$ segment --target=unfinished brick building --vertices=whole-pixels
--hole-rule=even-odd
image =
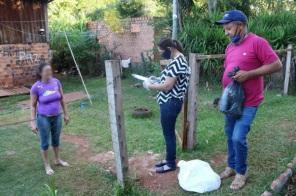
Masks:
[[[36,1],[32,0],[0,0],[0,89],[13,89],[19,87],[30,85],[36,78],[36,66],[42,61],[48,62],[49,58],[48,30],[47,15],[47,4],[51,1],[47,0]]]
[[[126,59],[131,58],[132,63],[138,63],[142,62],[142,56],[147,57],[153,58],[154,38],[155,34],[153,24],[153,17],[138,17],[136,18],[132,18],[126,19],[121,21],[121,31],[115,32],[103,21],[96,21],[88,23],[88,29],[98,36],[97,37],[100,44],[105,47],[109,51],[111,51],[117,55],[119,55],[122,59]]]

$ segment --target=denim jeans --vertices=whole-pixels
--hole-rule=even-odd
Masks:
[[[182,108],[182,106],[183,102],[179,99],[173,98],[172,98],[165,103],[161,104],[160,103],[161,123],[164,137],[166,145],[166,161],[168,162],[168,166],[173,167],[177,166],[176,165],[175,158],[176,160],[176,141],[175,128],[176,120]]]
[[[247,169],[247,155],[248,151],[247,138],[247,134],[249,133],[251,125],[255,117],[257,111],[257,107],[244,107],[242,116],[240,119],[236,119],[232,117],[229,115],[225,115],[225,132],[227,137],[228,151],[228,166],[235,170],[239,174],[243,175],[246,173]]]
[[[60,142],[60,136],[62,125],[62,119],[61,115],[54,116],[50,116],[50,117],[38,114],[37,115],[37,127],[39,132],[40,142],[40,147],[43,151],[48,150],[49,144],[49,140],[51,136],[51,145],[54,147],[58,147]]]

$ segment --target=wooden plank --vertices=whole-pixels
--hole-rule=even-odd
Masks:
[[[178,131],[179,130],[175,130],[176,138],[180,145],[182,145],[182,140],[180,135]]]
[[[115,154],[116,168],[116,172],[118,181],[120,185],[124,187],[125,183],[126,176],[128,168],[128,163],[127,150],[125,133],[124,118],[122,102],[122,91],[120,73],[120,62],[117,60],[106,60],[105,63],[107,86],[108,102],[110,123],[112,135],[113,150]]]
[[[284,67],[286,67],[285,72],[284,87],[283,93],[284,95],[288,95],[288,90],[290,77],[291,65],[292,49],[292,44],[289,44],[287,50],[286,66]]]
[[[188,115],[187,117],[188,113],[188,90],[186,94],[187,95],[185,95],[182,112],[183,117],[182,126],[182,150],[186,150],[187,146],[187,141],[188,125]]]
[[[190,53],[189,56],[189,65],[191,69],[191,75],[189,83],[188,92],[188,110],[187,114],[188,120],[187,144],[187,149],[193,149],[196,143],[196,139],[197,119],[197,95],[198,93],[197,88],[199,80],[200,61],[197,61],[196,58],[197,54]]]
[[[198,54],[197,56],[196,54],[196,59],[199,60],[206,60],[219,59],[223,59],[225,58],[225,54],[209,54],[211,55]],[[289,49],[285,49],[275,50],[276,53],[279,54],[286,52],[292,49],[287,48]]]
[[[24,94],[29,94],[30,91],[31,90],[25,87],[14,87],[16,88],[8,89],[0,89],[0,97],[5,97]]]
[[[49,34],[48,19],[48,4],[46,3],[42,3],[43,8],[44,10],[44,14],[43,12],[45,22],[43,23],[45,23],[45,27],[46,41],[47,42],[49,43],[50,42],[49,38]]]

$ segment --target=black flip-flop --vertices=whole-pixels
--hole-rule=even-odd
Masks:
[[[155,173],[164,173],[176,170],[176,167],[171,167],[166,164],[160,167],[157,167],[155,171],[157,172]]]
[[[163,160],[161,161],[156,164],[155,163],[155,167],[161,167],[167,164],[167,161],[165,160]]]

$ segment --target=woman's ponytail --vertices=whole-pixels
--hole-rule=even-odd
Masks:
[[[165,50],[170,47],[173,48],[177,49],[179,52],[183,53],[183,48],[180,42],[176,40],[173,40],[169,38],[164,38],[166,39],[162,39],[159,43],[158,46],[163,50]]]

